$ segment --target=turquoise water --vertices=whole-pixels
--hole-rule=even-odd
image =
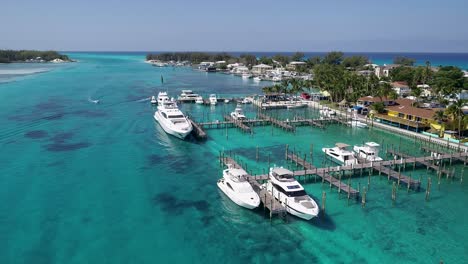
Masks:
[[[209,138],[206,142],[182,141],[166,135],[152,117],[154,110],[146,98],[162,89],[175,96],[183,89],[190,89],[205,94],[215,92],[222,96],[260,93],[261,86],[234,76],[202,73],[183,68],[156,68],[144,63],[142,55],[96,54],[70,54],[80,62],[28,77],[0,84],[0,95],[4,102],[0,106],[0,182],[0,258],[2,263],[263,263],[275,262],[308,263],[436,263],[442,259],[447,263],[464,263],[468,257],[468,213],[465,209],[468,196],[466,183],[458,182],[462,165],[455,165],[457,177],[453,182],[443,178],[439,187],[434,173],[421,168],[407,168],[405,173],[422,179],[424,188],[421,192],[407,191],[404,186],[399,189],[395,206],[391,200],[391,185],[384,176],[372,175],[365,209],[352,200],[348,205],[346,197],[318,182],[303,183],[307,191],[321,203],[322,191],[327,192],[326,213],[321,217],[308,222],[289,216],[287,224],[275,217],[271,223],[263,208],[251,211],[236,206],[217,189],[216,181],[222,173],[216,158],[220,151],[231,151],[240,157],[253,173],[260,174],[268,168],[268,155],[274,164],[295,168],[284,160],[285,144],[307,155],[313,143],[314,165],[321,166],[324,159],[320,149],[338,142],[357,144],[371,140],[386,144],[401,145],[402,150],[421,156],[414,141],[377,130],[354,129],[333,125],[324,130],[301,126],[295,135],[270,127],[255,127],[253,135],[244,134],[235,129],[208,130]],[[213,108],[190,104],[181,107],[197,119],[214,120],[233,110],[235,104],[219,105]],[[288,118],[298,115],[315,115],[312,110],[270,112]],[[434,180],[430,201],[425,203],[424,190],[428,177]],[[368,176],[351,178],[351,185],[367,186]],[[255,116],[252,106],[246,106],[247,116]],[[257,163],[254,150],[258,145],[260,155]],[[89,99],[100,100],[100,104],[89,103]]]

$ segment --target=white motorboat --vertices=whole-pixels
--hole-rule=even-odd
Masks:
[[[167,93],[161,91],[158,95],[158,110],[155,112],[154,117],[165,131],[167,133],[181,139],[185,139],[191,132],[193,128],[191,123],[185,116],[178,108],[176,102],[168,99]]]
[[[151,104],[157,104],[158,103],[155,96],[151,96],[151,102],[150,100]]]
[[[254,77],[253,80],[256,82],[261,82],[262,79],[261,78],[257,76],[258,77]]]
[[[242,100],[242,104],[249,104],[253,103],[253,98],[251,97],[246,97]]]
[[[303,219],[308,220],[318,216],[319,212],[319,207],[315,201],[309,196],[301,185],[295,179],[292,172],[286,169],[279,167],[275,168],[270,168],[269,177],[269,181],[264,185],[263,185],[267,192],[271,193],[276,198],[280,201],[282,205],[286,207],[287,212]]]
[[[216,105],[217,103],[217,99],[216,94],[210,94],[209,99],[211,105]]]
[[[237,104],[237,105],[234,111],[230,114],[233,119],[236,120],[246,120],[246,117],[243,112],[242,108],[240,104]]]
[[[358,157],[370,162],[380,161],[384,160],[382,158],[378,156],[379,152],[379,147],[381,146],[377,143],[373,142],[367,142],[362,146],[354,146],[353,149],[357,156]]]
[[[196,104],[203,104],[204,103],[203,98],[202,96],[198,96],[195,101]]]
[[[182,101],[195,101],[199,95],[192,92],[194,91],[191,90],[182,90],[182,94],[177,98]]]
[[[362,122],[357,119],[353,119],[355,118],[351,119],[353,120],[346,122],[353,127],[363,128],[367,128],[368,127],[367,124]]]
[[[282,78],[277,76],[274,76],[272,79],[273,82],[278,82],[282,81]]]
[[[244,79],[248,79],[252,77],[252,75],[247,73],[243,73],[245,74],[242,74],[242,78]]]
[[[253,189],[247,179],[247,173],[242,169],[230,168],[223,170],[223,178],[219,179],[217,183],[218,187],[235,203],[240,206],[249,209],[253,209],[259,206],[260,202],[260,199],[258,195]]]
[[[289,109],[302,108],[309,106],[308,105],[303,103],[299,101],[291,101],[293,102],[288,102],[286,106],[288,110]]]
[[[322,117],[330,117],[336,115],[336,112],[328,107],[323,107],[319,112]]]
[[[225,99],[224,102],[225,103],[229,103],[231,101],[229,99]]]
[[[322,148],[322,151],[327,155],[332,158],[332,160],[340,164],[347,165],[353,165],[358,164],[358,160],[355,158],[354,153],[350,150],[348,149],[349,145],[342,143],[336,143],[335,147],[333,148]]]

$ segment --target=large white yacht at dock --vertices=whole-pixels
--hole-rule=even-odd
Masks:
[[[357,146],[357,145],[353,147],[354,152],[356,152],[357,157],[365,160],[369,162],[381,161],[383,160],[382,158],[378,156],[379,152],[379,144],[374,142],[367,142],[362,146]]]
[[[322,148],[322,151],[328,156],[332,158],[332,160],[340,164],[347,165],[351,165],[358,164],[358,160],[355,157],[353,151],[352,151],[348,149],[349,145],[342,143],[336,143],[335,147],[331,148]]]
[[[229,168],[224,170],[223,171],[223,178],[219,179],[217,183],[218,187],[234,202],[238,205],[249,209],[253,209],[259,206],[260,203],[260,199],[257,193],[253,189],[251,185],[247,179],[247,173],[244,169]]]
[[[181,139],[185,139],[191,132],[193,128],[191,123],[180,110],[179,110],[175,101],[169,99],[166,92],[160,92],[158,95],[158,109],[154,115],[155,120],[159,123],[166,133],[172,135]]]
[[[316,202],[307,194],[302,186],[295,179],[292,172],[281,167],[270,168],[269,177],[269,181],[262,186],[286,207],[287,212],[298,217],[308,220],[312,219],[314,217],[318,216],[319,212],[319,208]]]

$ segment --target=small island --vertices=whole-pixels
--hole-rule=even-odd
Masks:
[[[65,62],[71,62],[72,60],[66,55],[61,54],[56,51],[48,51],[26,50],[0,50],[0,63],[26,62],[37,63],[52,62],[56,63]]]

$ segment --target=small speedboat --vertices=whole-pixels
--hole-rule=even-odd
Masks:
[[[336,112],[328,107],[323,107],[319,112],[322,117],[330,117],[336,115]]]
[[[235,120],[245,120],[246,118],[246,117],[243,112],[242,108],[240,104],[238,104],[233,112],[230,113],[231,117]]]
[[[347,121],[349,122],[347,123],[353,127],[363,128],[367,128],[368,127],[367,124],[362,122],[357,119],[352,119],[351,121]]]
[[[242,169],[230,168],[223,170],[223,177],[218,180],[217,184],[220,190],[230,198],[233,202],[242,207],[249,209],[254,209],[260,205],[260,199],[257,193],[253,189],[247,178],[247,172]]]
[[[158,104],[157,100],[155,96],[152,96],[151,99],[150,103],[151,101],[151,104]]]
[[[225,103],[229,103],[231,101],[229,99],[225,99],[224,102]]]
[[[198,96],[195,101],[196,104],[203,104],[204,103],[203,98],[202,96]]]
[[[211,94],[209,97],[210,104],[212,105],[216,105],[217,103],[217,99],[216,94]]]
[[[252,75],[247,73],[243,73],[245,74],[242,74],[242,78],[244,79],[248,79],[252,77]]]
[[[254,77],[253,80],[256,82],[260,82],[262,79],[261,78],[257,76],[258,77]]]

